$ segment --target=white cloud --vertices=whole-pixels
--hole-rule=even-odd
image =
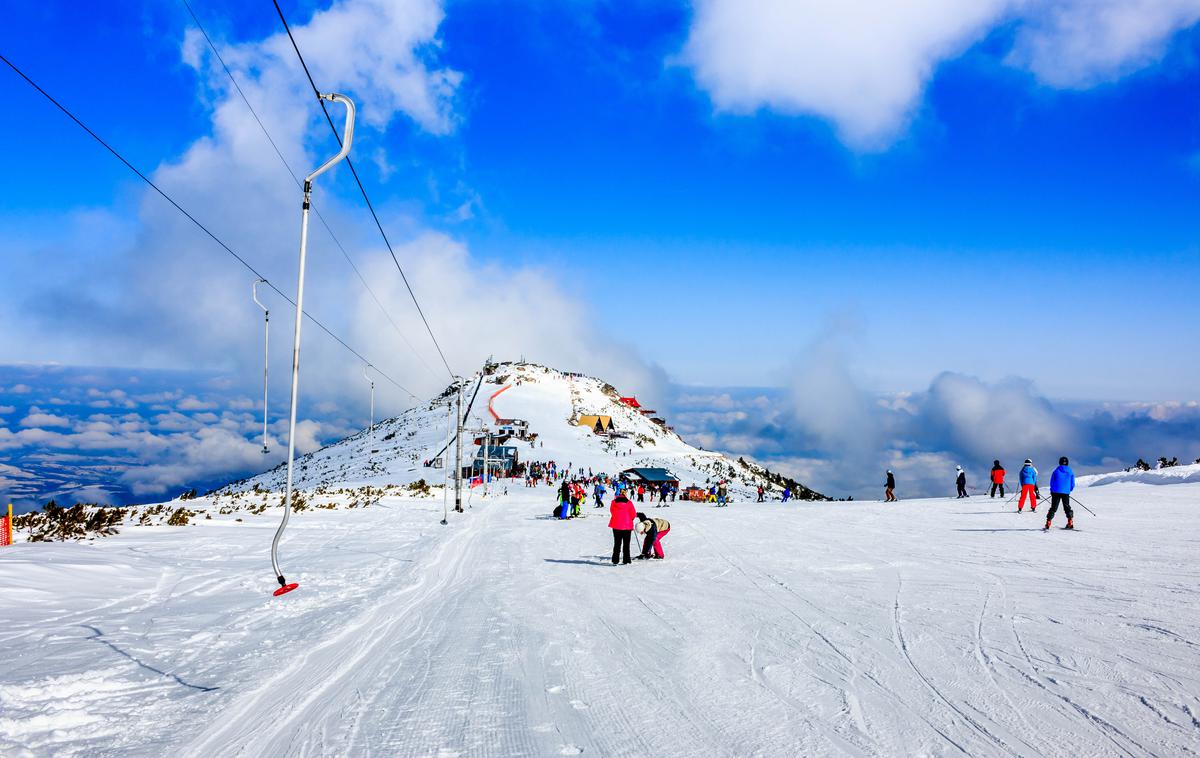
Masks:
[[[194,396],[188,396],[177,403],[177,409],[183,411],[188,411],[211,410],[217,408],[217,404],[209,401],[203,401]]]
[[[1086,87],[1115,78],[1158,61],[1173,34],[1200,19],[1200,0],[912,0],[902,3],[885,0],[811,0],[801,3],[784,0],[699,0],[679,62],[689,66],[698,85],[707,92],[718,110],[744,114],[764,108],[791,115],[812,115],[832,121],[843,141],[857,150],[882,150],[897,139],[919,108],[923,92],[939,63],[958,56],[1001,24],[1012,23],[1016,38],[1004,61],[1034,73],[1041,82],[1054,87]]]
[[[1059,88],[1083,88],[1106,82],[1158,62],[1162,56],[1172,35],[1195,24],[1200,18],[1200,0],[1058,0],[1038,4],[1039,12],[1025,17],[1012,50],[1007,59],[1009,63],[1032,71],[1042,82]]]
[[[16,409],[15,406],[5,405],[0,405],[0,415],[4,415],[14,413]]]
[[[37,406],[32,406],[25,418],[21,420],[20,425],[24,427],[69,427],[71,424],[70,420],[65,417],[42,412]]]

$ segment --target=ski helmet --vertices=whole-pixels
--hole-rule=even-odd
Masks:
[[[957,471],[961,471],[963,470],[961,466],[961,465],[955,467]]]
[[[1064,456],[1059,459],[1059,464],[1064,466],[1069,464],[1068,457]]]
[[[1032,463],[1031,459],[1027,458],[1026,460],[1025,458],[1024,464],[1028,465],[1032,465]]]

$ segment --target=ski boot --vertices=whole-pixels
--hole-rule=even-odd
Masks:
[[[1073,522],[1073,518],[1069,518],[1067,523],[1065,527],[1065,529],[1069,529],[1073,530],[1074,529]]]
[[[1051,527],[1051,521],[1047,520],[1043,529],[1043,531],[1048,531]]]

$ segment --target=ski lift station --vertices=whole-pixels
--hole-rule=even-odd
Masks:
[[[486,445],[487,466],[493,476],[511,476],[517,468],[519,461],[519,455],[516,447],[507,445]],[[468,471],[463,474],[473,477],[482,475],[484,468],[484,446],[481,445]]]
[[[636,467],[622,471],[621,476],[637,483],[660,485],[667,484],[678,486],[679,478],[666,469],[657,467]]]

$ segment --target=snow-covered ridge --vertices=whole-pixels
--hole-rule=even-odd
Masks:
[[[1119,483],[1139,483],[1157,485],[1193,483],[1200,482],[1200,464],[1177,465],[1161,469],[1124,471],[1091,475],[1079,477],[1077,481],[1080,486],[1094,487]]]
[[[774,493],[782,489],[778,481],[772,483],[763,468],[689,445],[651,410],[631,407],[621,401],[622,393],[601,379],[530,363],[491,364],[462,383],[464,410],[482,374],[483,382],[465,423],[469,429],[500,428],[487,406],[491,397],[502,389],[492,403],[499,418],[525,420],[536,441],[511,440],[522,460],[554,461],[560,466],[613,474],[632,467],[664,467],[679,477],[683,486],[727,478],[734,496],[749,497],[759,483]],[[407,485],[420,480],[439,487],[448,477],[448,469],[423,465],[442,450],[451,437],[451,415],[457,387],[453,384],[436,397],[375,426],[296,459],[295,482],[299,490],[333,486],[344,487]],[[219,489],[217,495],[256,491],[278,492],[283,489],[287,469],[283,465]],[[616,435],[597,435],[589,425],[577,423],[582,416],[609,416]],[[469,465],[475,454],[474,434],[464,434],[463,465]],[[801,499],[823,499],[819,493],[804,490],[795,494]],[[453,447],[443,457],[447,464],[453,460]]]

